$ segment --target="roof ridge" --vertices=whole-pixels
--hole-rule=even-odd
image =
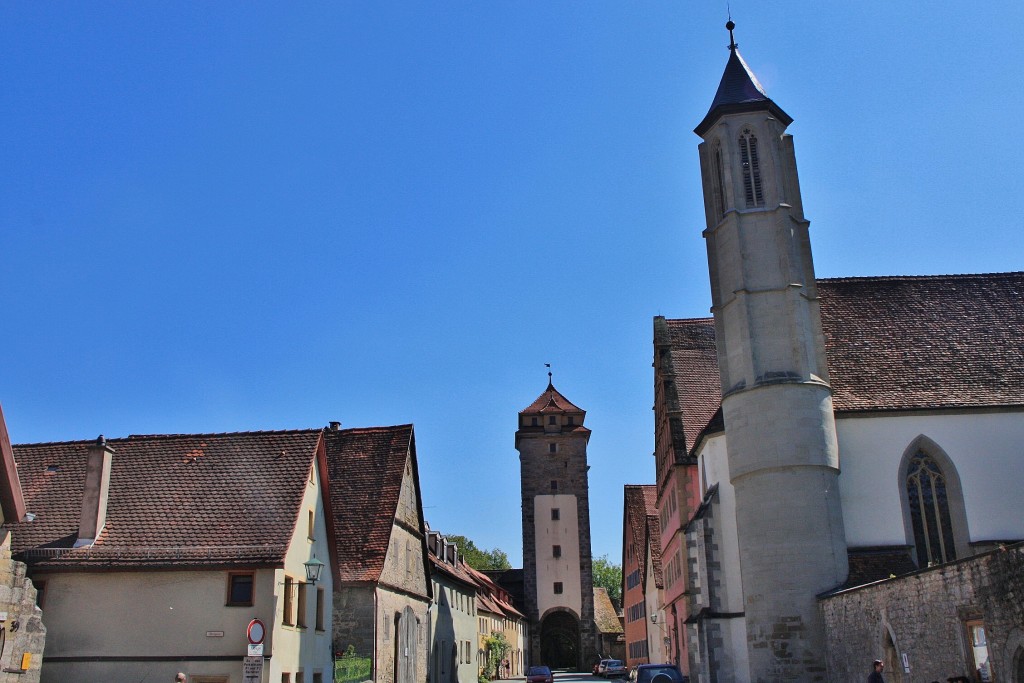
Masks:
[[[145,434],[130,434],[126,436],[105,438],[106,443],[121,443],[134,440],[165,440],[187,438],[220,438],[238,436],[269,435],[309,434],[321,432],[325,428],[298,428],[294,429],[272,430],[259,430],[228,432],[187,433]],[[61,441],[33,442],[12,444],[13,447],[30,447],[64,445],[91,445],[96,443],[96,438]]]
[[[1008,276],[1024,276],[1024,271],[1006,271],[1004,272],[979,273],[930,274],[920,275],[891,275],[869,276],[847,276],[824,278],[818,277],[817,282],[869,282],[898,281],[930,281],[954,279],[961,280],[1004,278]]]

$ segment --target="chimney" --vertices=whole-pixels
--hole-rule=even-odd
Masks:
[[[100,435],[94,444],[89,447],[86,474],[78,536],[74,546],[75,548],[93,544],[104,527],[107,506],[113,450],[108,446],[104,437]]]
[[[329,421],[329,427],[330,431],[335,432],[339,431],[341,425],[341,421]]]

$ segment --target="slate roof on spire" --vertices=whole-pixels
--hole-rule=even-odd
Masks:
[[[738,113],[765,109],[787,126],[792,122],[792,118],[768,97],[760,83],[738,51],[737,46],[731,45],[730,56],[714,99],[706,116],[695,129],[696,134],[703,136],[720,116],[731,113]]]
[[[520,412],[520,414],[572,413],[585,413],[585,411],[573,404],[554,388],[550,380],[547,388],[532,404]]]

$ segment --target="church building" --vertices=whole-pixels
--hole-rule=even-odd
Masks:
[[[696,128],[704,197],[712,318],[654,319],[656,494],[664,581],[658,614],[665,623],[665,658],[678,663],[694,682],[864,680],[874,658],[886,659],[886,681],[941,680],[961,674],[980,680],[1024,681],[1024,546],[1024,500],[1017,489],[1024,470],[1024,273],[816,279],[807,220],[803,213],[790,115],[768,97],[731,39],[729,59],[709,111]],[[533,404],[520,421],[543,416]]]

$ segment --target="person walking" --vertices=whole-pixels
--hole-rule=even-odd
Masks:
[[[175,677],[175,683],[186,683],[187,679],[186,674],[182,672],[178,672]]]
[[[880,660],[875,659],[873,663],[873,670],[869,675],[867,679],[867,683],[885,683],[882,673],[884,668],[884,663]]]

